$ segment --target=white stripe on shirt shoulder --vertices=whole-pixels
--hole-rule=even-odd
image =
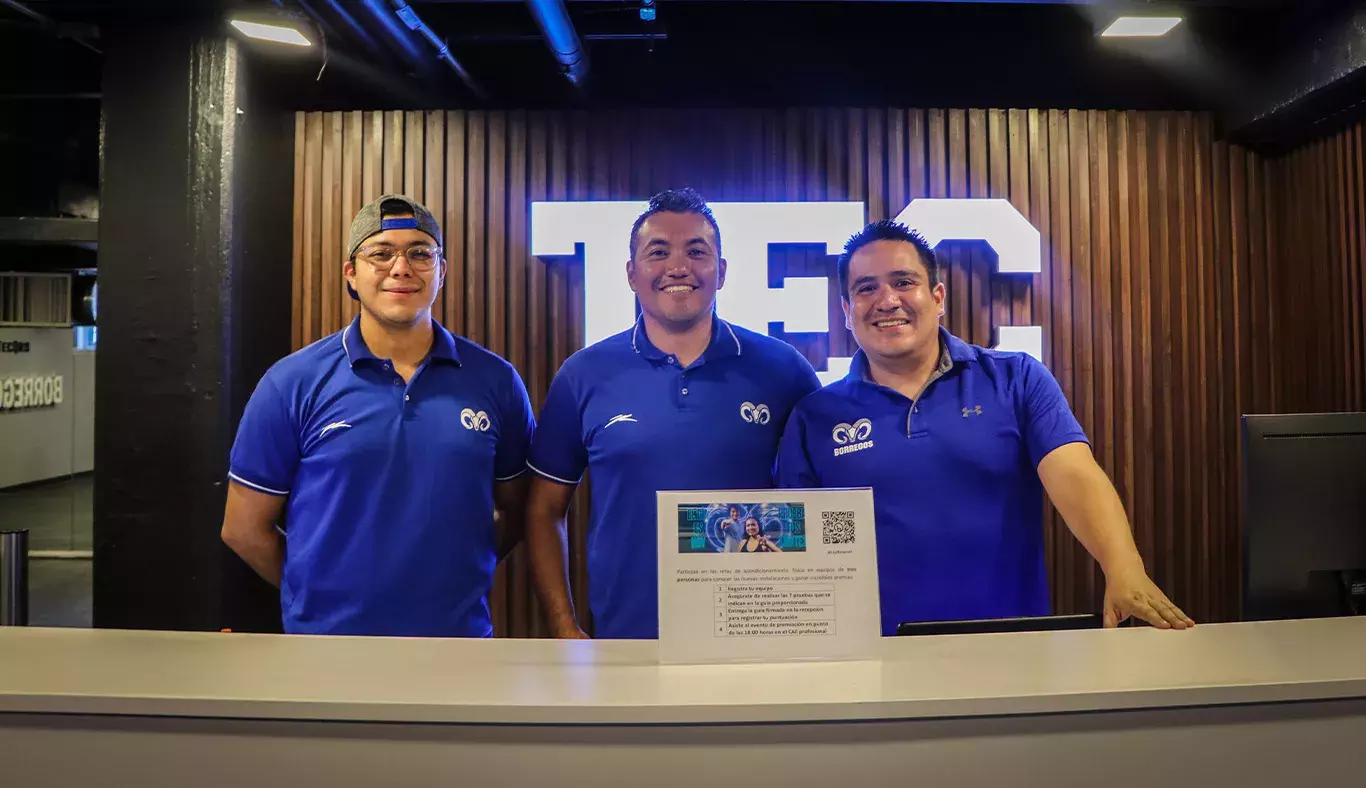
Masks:
[[[229,471],[228,475],[230,479],[250,488],[262,492],[279,496],[285,496],[289,495],[289,490],[280,491],[257,484],[243,478]]]
[[[529,462],[527,462],[527,467],[536,474],[553,481],[568,485],[576,485],[581,482],[582,477],[578,480],[568,480],[545,472],[537,468]]]
[[[500,477],[495,476],[495,482],[503,482],[515,479],[523,475],[528,471],[525,467],[513,474],[508,476]]]

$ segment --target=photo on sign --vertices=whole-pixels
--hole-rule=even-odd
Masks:
[[[679,554],[714,553],[774,553],[806,551],[805,504],[776,502],[753,503],[718,502],[702,504],[682,504],[677,507]]]

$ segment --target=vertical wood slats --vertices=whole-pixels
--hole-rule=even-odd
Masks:
[[[992,344],[994,325],[1043,325],[1046,359],[1121,495],[1149,570],[1162,587],[1201,621],[1237,617],[1241,531],[1239,415],[1251,412],[1366,409],[1366,138],[1360,125],[1272,161],[1214,139],[1209,117],[1190,113],[865,108],[756,110],[721,113],[661,144],[644,144],[629,131],[649,126],[643,113],[480,111],[299,113],[295,126],[293,339],[297,347],[337,330],[356,313],[340,279],[346,232],[358,206],[388,190],[420,198],[443,219],[448,265],[446,286],[435,312],[447,327],[504,355],[519,369],[537,407],[560,363],[582,344],[583,272],[573,261],[536,259],[529,254],[529,201],[540,199],[641,199],[667,186],[692,185],[714,200],[864,200],[869,221],[894,217],[909,199],[925,196],[1006,197],[1042,232],[1044,272],[1032,278],[994,273],[994,254],[978,243],[941,246],[949,329],[978,344]],[[1104,580],[1051,507],[1045,520],[1045,546],[1057,612],[1096,610]],[[544,634],[521,550],[500,569],[494,604],[499,635]],[[571,509],[571,579],[581,611],[586,600],[586,516],[590,479]],[[816,365],[855,346],[840,325],[838,294],[832,290],[830,339],[797,342]],[[772,263],[791,275],[834,275],[832,257],[775,250]]]

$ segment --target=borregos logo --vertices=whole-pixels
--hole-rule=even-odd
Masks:
[[[865,225],[865,205],[857,202],[792,202],[788,203],[711,203],[723,240],[723,253],[729,263],[726,285],[717,295],[718,314],[727,321],[764,334],[774,322],[786,333],[829,333],[827,277],[787,276],[775,288],[768,285],[769,244],[820,244],[828,254],[838,254],[846,240]],[[635,299],[624,274],[625,243],[634,221],[648,206],[640,201],[600,202],[533,202],[531,209],[531,252],[537,256],[571,256],[583,244],[585,303],[585,345],[597,342],[630,326],[635,320]],[[1008,201],[1000,199],[926,199],[913,200],[895,219],[921,232],[934,247],[946,240],[984,241],[997,253],[999,273],[1035,274],[1041,271],[1041,234]],[[998,349],[1024,351],[1042,360],[1042,328],[1037,326],[998,326]],[[817,373],[826,384],[847,374],[849,357],[830,357],[826,369]]]
[[[491,425],[491,420],[485,411],[476,411],[470,408],[466,408],[461,411],[460,417],[462,426],[469,430],[474,430],[482,432],[487,431]]]
[[[741,417],[744,421],[761,425],[768,424],[771,419],[771,413],[769,407],[765,404],[755,404],[747,401],[742,403],[740,410]]]
[[[832,430],[832,439],[835,444],[834,455],[838,456],[874,447],[874,442],[870,438],[873,426],[868,418],[861,418],[852,423],[839,423]]]

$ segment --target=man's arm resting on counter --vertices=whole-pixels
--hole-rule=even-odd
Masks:
[[[568,572],[568,542],[565,515],[577,485],[562,484],[536,477],[531,479],[526,507],[527,537],[533,580],[553,635],[560,638],[587,638],[576,619],[573,603],[570,594]]]
[[[1047,493],[1072,532],[1100,565],[1107,579],[1103,615],[1105,627],[1113,627],[1129,616],[1136,616],[1159,628],[1183,629],[1194,625],[1194,621],[1172,603],[1147,575],[1122,504],[1112,484],[1086,443],[1068,443],[1047,454],[1039,464],[1038,473]]]
[[[493,490],[495,511],[495,525],[498,561],[504,559],[522,540],[525,534],[526,510],[530,474],[525,473],[507,481],[495,482]]]
[[[221,539],[264,579],[276,587],[280,587],[284,558],[284,536],[275,528],[283,512],[287,497],[267,494],[229,480],[226,506],[221,531]]]

